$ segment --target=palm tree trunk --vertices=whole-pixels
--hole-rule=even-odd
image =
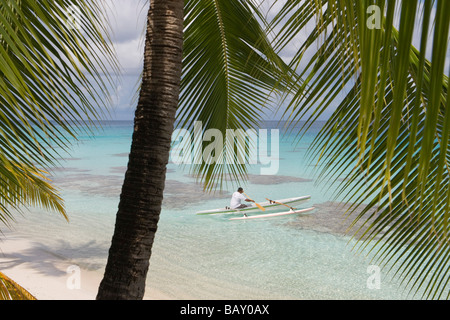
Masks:
[[[122,189],[113,238],[103,279],[99,288],[97,299],[142,299],[145,291],[145,283],[154,239],[161,209],[166,172],[176,111],[178,102],[182,63],[184,0],[152,0],[149,10],[145,46],[143,79],[135,117],[133,136],[127,171]]]

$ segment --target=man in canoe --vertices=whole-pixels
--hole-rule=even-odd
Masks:
[[[246,198],[243,194],[244,191],[242,187],[239,187],[237,191],[233,193],[230,204],[231,209],[238,209],[245,208],[249,205],[243,204],[240,202],[243,200],[249,202],[254,202],[256,201]]]

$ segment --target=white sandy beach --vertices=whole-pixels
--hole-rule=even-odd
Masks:
[[[73,269],[74,264],[59,256],[33,245],[32,241],[9,234],[7,237],[2,237],[0,244],[0,271],[9,277],[28,291],[38,300],[94,300],[96,296],[99,284],[102,278],[102,273],[97,271],[91,271],[83,269]],[[169,298],[155,290],[147,290],[145,299],[149,300],[154,299],[160,300]]]

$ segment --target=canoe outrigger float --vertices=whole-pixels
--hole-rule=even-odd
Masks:
[[[254,219],[267,218],[283,216],[295,214],[299,214],[309,212],[315,209],[314,207],[310,207],[310,208],[296,210],[292,210],[283,212],[279,212],[268,214],[259,214],[248,216],[245,213],[243,217],[237,217],[229,219],[231,220],[241,220]]]
[[[259,207],[254,203],[245,208],[237,209],[232,209],[228,207],[210,210],[200,211],[195,214],[200,215],[223,214],[231,213],[232,214],[244,214],[244,218],[249,213],[261,213],[261,207],[265,208],[264,212],[274,212],[279,211],[287,207],[291,208],[288,213],[299,213],[294,211],[299,211],[295,207],[300,204],[311,199],[311,196],[307,196],[297,197],[278,200],[272,200],[265,198],[269,201],[258,203]],[[269,217],[282,215],[283,212],[278,212],[275,214],[263,214],[257,216],[259,217]],[[283,213],[286,215],[287,213]]]

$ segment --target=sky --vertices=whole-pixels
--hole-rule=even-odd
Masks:
[[[142,69],[143,53],[143,38],[147,12],[149,3],[148,0],[106,0],[112,31],[112,35],[113,45],[117,54],[118,60],[121,66],[121,72],[120,82],[112,92],[112,96],[113,106],[111,116],[114,120],[132,120],[134,117],[134,113],[136,105],[136,86]],[[294,53],[298,47],[294,45],[286,50],[285,49],[284,57],[287,62],[289,55]],[[307,30],[311,30],[313,27],[307,28],[304,34],[300,34],[296,40],[299,44],[305,39]],[[271,9],[272,14],[278,10],[281,6],[283,1],[277,1]],[[269,115],[269,119],[274,119],[274,115]]]
[[[115,120],[132,120],[137,102],[136,95],[137,85],[142,68],[143,54],[143,41],[146,18],[149,3],[148,0],[106,0],[108,8],[112,33],[113,45],[116,51],[121,68],[120,82],[112,92],[113,107],[111,111],[111,117]],[[310,31],[313,25],[305,27],[305,33],[300,33],[292,46],[286,50],[284,58],[289,59],[289,55],[295,51],[306,37],[308,30]],[[272,14],[278,10],[284,1],[278,0],[274,4],[271,10]],[[414,33],[414,39],[413,44],[417,47],[420,45],[419,30]],[[450,67],[450,46],[447,51],[446,68],[446,72]],[[322,118],[323,121],[328,117],[332,110],[331,109],[329,114],[325,114]],[[397,14],[397,25],[399,19]]]
[[[121,71],[118,84],[112,91],[112,95],[113,107],[111,111],[111,117],[115,120],[133,120],[137,102],[136,97],[137,86],[142,69],[144,45],[144,33],[148,8],[148,2],[144,0],[109,0],[106,1],[109,12],[108,14],[112,31],[112,39],[114,48],[120,65]]]

